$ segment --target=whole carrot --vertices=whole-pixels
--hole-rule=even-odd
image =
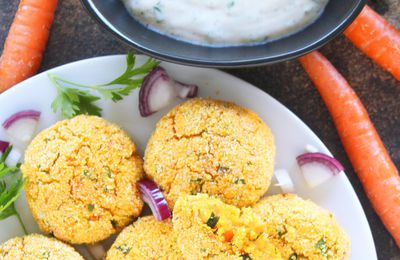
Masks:
[[[396,79],[400,80],[400,32],[387,21],[368,6],[365,6],[361,13],[349,27],[345,30],[344,35],[358,48],[386,70],[393,74]]]
[[[363,105],[348,83],[326,58],[318,52],[313,52],[300,58],[299,60],[322,97],[332,117],[344,147],[371,203],[379,216],[388,230],[394,238],[398,246],[400,246],[400,179],[398,170],[392,161],[379,136],[369,117],[367,112]]]
[[[0,93],[4,91],[23,80],[35,74],[39,68],[44,50],[47,42],[50,28],[53,21],[55,11],[57,4],[57,0],[21,0],[17,12],[15,16],[8,35],[6,39],[2,55],[0,59]]]

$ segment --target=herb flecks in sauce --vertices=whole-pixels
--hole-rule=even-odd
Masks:
[[[252,44],[270,39],[274,39],[291,34],[302,29],[317,19],[325,6],[328,0],[279,0],[216,0],[198,1],[176,0],[172,1],[166,0],[123,0],[129,12],[139,21],[151,29],[176,38],[194,43],[218,46]]]

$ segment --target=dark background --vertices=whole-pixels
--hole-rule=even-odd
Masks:
[[[310,82],[297,61],[289,61],[274,65],[251,68],[228,70],[228,72],[241,78],[257,86],[274,97],[281,102],[296,114],[318,135],[331,151],[345,166],[347,175],[356,191],[364,209],[371,227],[379,259],[386,260],[400,259],[400,250],[382,224],[369,203],[345,153],[330,117],[320,97]],[[352,85],[367,109],[382,139],[397,167],[400,168],[400,82],[395,80],[390,74],[385,72],[355,48],[343,37],[338,37],[320,50]],[[127,46],[115,39],[96,24],[83,9],[79,0],[60,0],[59,5],[47,48],[42,65],[42,71],[59,65],[86,58],[111,54],[123,54],[130,50]],[[400,0],[375,0],[368,3],[400,30]],[[0,0],[0,51],[18,4],[19,0]]]

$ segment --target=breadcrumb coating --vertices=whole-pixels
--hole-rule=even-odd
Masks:
[[[269,186],[273,171],[275,156],[275,149],[273,136],[269,128],[254,112],[229,102],[196,98],[182,103],[173,109],[159,121],[149,141],[145,152],[144,167],[146,174],[158,184],[163,191],[171,208],[181,193],[188,194],[206,193],[220,198],[226,203],[241,207],[254,205],[267,190]]]
[[[51,234],[64,241],[75,244],[86,243],[92,243],[102,240],[119,231],[141,213],[143,203],[135,183],[143,176],[142,161],[136,154],[136,147],[127,134],[120,128],[99,117],[82,115],[71,119],[58,122],[54,125],[38,134],[27,148],[25,155],[25,161],[21,168],[24,175],[27,179],[25,187],[27,200],[32,213],[42,231]]]

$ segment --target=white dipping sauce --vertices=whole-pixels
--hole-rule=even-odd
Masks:
[[[152,29],[179,39],[199,44],[212,45],[235,45],[255,43],[278,38],[296,32],[310,24],[317,19],[329,0],[123,0],[130,13],[139,21]]]

